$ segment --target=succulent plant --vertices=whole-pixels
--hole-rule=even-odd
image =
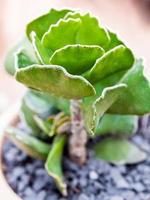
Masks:
[[[25,38],[8,53],[5,65],[7,70],[10,74],[14,75],[17,80],[27,86],[30,90],[24,95],[20,112],[21,119],[25,121],[28,127],[28,134],[21,130],[10,127],[8,131],[10,138],[30,155],[39,158],[46,159],[45,167],[50,176],[54,178],[58,187],[64,196],[67,194],[66,185],[64,181],[63,172],[61,165],[63,150],[67,143],[70,157],[72,160],[81,165],[85,163],[87,158],[87,152],[86,145],[89,137],[108,135],[106,139],[99,142],[94,148],[96,157],[106,160],[115,164],[127,164],[138,162],[146,158],[146,153],[127,140],[129,136],[136,132],[138,121],[137,115],[142,115],[150,112],[150,84],[143,72],[143,63],[141,59],[136,59],[131,50],[120,40],[116,34],[101,26],[96,18],[87,13],[81,13],[77,11],[67,10],[59,10],[51,9],[48,13],[34,20],[27,25]]]

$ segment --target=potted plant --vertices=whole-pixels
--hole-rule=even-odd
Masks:
[[[135,173],[133,170],[146,165],[144,161],[148,159],[148,155],[142,145],[149,141],[143,136],[139,134],[139,120],[138,115],[143,115],[150,112],[150,84],[143,72],[143,63],[141,59],[136,59],[131,50],[119,39],[115,33],[101,26],[96,18],[87,13],[81,13],[77,11],[67,10],[59,10],[51,9],[48,13],[34,20],[27,25],[25,38],[15,47],[8,54],[5,65],[8,72],[14,76],[16,80],[24,84],[29,88],[22,100],[18,122],[13,125],[8,126],[6,131],[9,138],[18,148],[8,141],[3,146],[3,161],[5,177],[15,192],[23,199],[36,199],[40,200],[55,199],[83,199],[81,200],[100,199],[143,199],[147,196],[148,189],[142,185],[139,180],[133,181],[129,172]],[[139,146],[135,145],[138,137],[140,141]],[[123,174],[126,174],[126,178],[123,178]],[[25,151],[24,153],[18,149]]]

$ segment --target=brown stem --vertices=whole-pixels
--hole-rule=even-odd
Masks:
[[[71,159],[75,162],[80,165],[82,165],[86,162],[87,156],[86,146],[87,142],[87,133],[85,128],[82,114],[81,109],[81,100],[71,100],[70,111],[71,109],[71,133],[69,141],[69,152]]]

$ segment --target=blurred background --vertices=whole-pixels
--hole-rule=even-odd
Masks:
[[[0,0],[0,115],[5,112],[11,107],[16,104],[23,94],[25,90],[24,86],[16,82],[13,78],[6,74],[4,67],[4,59],[7,52],[15,43],[17,41],[22,38],[25,29],[25,25],[32,19],[48,11],[52,7],[56,8],[69,7],[76,9],[91,11],[95,15],[99,18],[101,23],[118,33],[121,37],[135,53],[139,57],[145,58],[146,72],[150,78],[150,0],[86,0],[20,0]]]

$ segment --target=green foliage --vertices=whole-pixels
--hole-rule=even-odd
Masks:
[[[62,136],[57,136],[54,141],[52,149],[49,154],[46,162],[45,167],[49,175],[53,177],[55,180],[58,187],[64,196],[68,195],[67,194],[66,188],[66,184],[64,182],[63,174],[61,166],[61,164],[63,153],[64,146],[66,142],[66,136],[64,135],[60,135]]]
[[[146,152],[145,152],[141,150],[135,145],[125,139],[115,138],[107,138],[96,145],[94,151],[95,149],[96,157],[105,160],[117,165],[130,164],[134,164],[138,162],[144,161],[147,157]]]
[[[28,67],[23,69],[23,68],[17,71],[16,75],[16,79],[21,82],[25,84],[30,88],[36,89],[40,91],[50,93],[61,97],[70,99],[74,98],[75,99],[82,98],[86,96],[94,95],[95,91],[92,85],[87,80],[80,76],[74,75],[69,74],[63,67],[55,65],[32,65]]]
[[[33,30],[37,35],[39,38],[40,39],[41,39],[45,32],[48,31],[49,27],[53,24],[57,23],[58,20],[62,18],[69,12],[71,11],[66,9],[62,10],[59,10],[51,9],[48,13],[44,15],[39,17],[28,24],[26,29],[27,35],[30,39],[30,35]]]
[[[81,45],[77,44],[79,45],[69,45],[56,51],[55,52],[50,59],[50,63],[55,65],[59,65],[64,67],[69,73],[78,75],[79,74],[85,73],[88,70],[94,65],[96,59],[97,59],[103,55],[104,54],[104,50],[100,47],[99,46],[85,45]]]
[[[6,69],[9,74],[14,75],[16,71],[17,68],[25,67],[34,63],[37,63],[37,59],[32,45],[27,38],[25,38],[23,39],[9,51],[5,59],[5,64],[4,64]]]
[[[95,134],[96,135],[107,135],[108,133],[112,135],[118,135],[126,137],[128,137],[132,135],[137,131],[138,125],[138,118],[137,116],[129,115],[119,115],[109,114],[105,114],[101,120],[100,121],[96,129]]]
[[[42,159],[46,160],[46,159],[51,148],[52,147],[48,144],[38,139],[37,138],[30,135],[19,129],[11,127],[9,127],[8,129],[7,127],[7,132],[9,136],[9,137],[20,149],[24,151],[29,155],[33,157]]]
[[[22,120],[23,120],[30,130],[31,133],[36,136],[39,136],[43,137],[44,135],[45,134],[41,134],[41,130],[40,130],[38,125],[36,119],[35,121],[35,116],[38,116],[44,119],[48,116],[55,114],[57,111],[57,109],[51,104],[49,102],[45,97],[44,99],[44,95],[40,94],[37,93],[32,91],[28,91],[24,96],[22,102],[20,110],[20,116]]]

